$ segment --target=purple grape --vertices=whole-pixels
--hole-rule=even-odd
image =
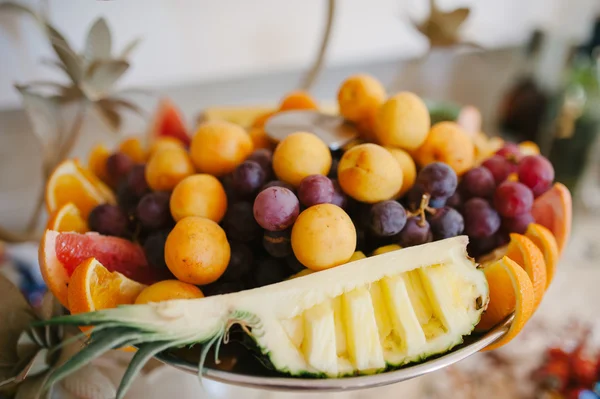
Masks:
[[[465,227],[464,231],[469,237],[478,239],[491,236],[497,232],[500,227],[501,222],[499,214],[495,211],[487,201],[479,198],[473,198],[464,203],[463,214]]]
[[[127,181],[123,179],[119,184],[116,191],[117,203],[125,212],[130,213],[134,213],[140,198],[134,194],[131,190]]]
[[[223,227],[227,235],[228,239],[244,242],[249,242],[260,236],[261,232],[261,228],[256,221],[253,214],[253,208],[250,203],[241,201],[235,203],[229,207],[223,220]]]
[[[219,281],[239,281],[241,280],[250,273],[253,261],[253,254],[249,247],[244,243],[236,241],[230,241],[231,254],[229,263],[223,275],[220,277]]]
[[[491,236],[479,238],[470,238],[467,247],[467,251],[470,257],[476,258],[489,253],[497,247],[497,239],[496,235],[491,235]]]
[[[388,200],[374,204],[371,208],[369,213],[370,221],[370,231],[378,237],[389,237],[397,234],[405,227],[407,220],[407,215],[403,206],[397,202],[392,200]]]
[[[466,200],[474,197],[489,198],[493,196],[496,186],[494,177],[488,169],[484,167],[477,167],[470,170],[464,175],[460,184],[460,192]]]
[[[356,250],[361,250],[365,249],[367,242],[367,235],[364,230],[356,226],[357,242]]]
[[[227,200],[229,206],[234,203],[240,200],[239,196],[236,192],[233,186],[233,175],[231,174],[227,174],[221,178],[221,182],[223,186],[224,190],[226,194]]]
[[[428,205],[431,208],[438,209],[444,207],[447,201],[447,199],[445,198],[437,198],[431,197]]]
[[[106,168],[107,174],[114,186],[118,186],[120,180],[126,178],[127,175],[134,166],[134,162],[130,157],[123,153],[119,152],[111,155],[107,158],[106,164]]]
[[[284,280],[291,275],[290,270],[284,260],[279,258],[266,257],[258,260],[254,273],[254,280],[259,287],[280,282]]]
[[[348,197],[343,191],[337,180],[332,179],[332,182],[334,189],[333,197],[331,201],[332,204],[336,205],[345,210],[348,208],[348,204],[349,200]]]
[[[458,178],[456,174],[450,166],[442,162],[435,162],[425,166],[417,175],[416,184],[422,187],[425,193],[429,193],[432,198],[448,198],[456,191]]]
[[[419,185],[415,184],[406,194],[405,199],[405,203],[407,207],[410,211],[416,212],[420,207],[421,202],[424,192],[424,188]]]
[[[305,269],[305,266],[301,264],[299,260],[292,254],[285,258],[286,263],[288,267],[293,273],[297,273]]]
[[[455,193],[446,200],[446,205],[455,209],[459,209],[462,207],[463,203],[462,197],[459,192],[460,191],[456,191]]]
[[[259,164],[265,173],[266,178],[269,179],[273,174],[272,166],[272,162],[273,152],[268,149],[261,148],[254,151],[247,159],[249,161],[253,161]]]
[[[333,157],[332,162],[330,169],[328,173],[328,177],[332,179],[337,179],[337,174],[339,162],[339,160]]]
[[[437,210],[428,220],[435,240],[438,240],[453,237],[460,235],[464,230],[464,220],[461,214],[454,209],[446,206]]]
[[[503,231],[507,233],[513,233],[524,234],[529,224],[536,222],[531,214],[532,213],[524,213],[517,216],[513,218],[503,218],[501,225]]]
[[[170,193],[166,192],[152,192],[143,196],[137,206],[136,213],[137,218],[142,226],[148,229],[157,229],[169,226],[173,220],[170,213],[169,203],[170,199]]]
[[[129,189],[133,195],[139,199],[143,196],[150,191],[147,183],[145,177],[145,165],[141,164],[133,166],[127,176],[126,183]]]
[[[292,254],[291,239],[291,229],[287,229],[282,231],[265,231],[263,238],[263,245],[266,251],[273,257],[282,258]]]
[[[433,238],[429,223],[425,220],[421,220],[420,216],[412,216],[407,219],[406,224],[403,229],[398,235],[399,244],[403,247],[408,247],[431,242]]]
[[[494,205],[499,214],[505,217],[511,218],[530,211],[532,209],[534,198],[533,192],[524,184],[517,182],[506,181],[498,186],[494,195]]]
[[[207,296],[223,295],[226,294],[243,291],[245,289],[244,284],[240,281],[224,281],[218,280],[218,281],[202,287],[202,292]]]
[[[148,262],[150,266],[156,269],[163,270],[168,270],[165,260],[164,253],[165,244],[169,231],[163,231],[152,232],[146,239],[143,246],[145,255]]]
[[[95,207],[90,213],[88,217],[88,224],[91,230],[106,235],[121,237],[125,237],[129,236],[129,219],[126,213],[122,209],[115,205],[107,204],[102,204]]]
[[[316,174],[305,177],[300,183],[298,190],[298,198],[303,205],[307,207],[323,203],[331,203],[333,199],[335,189],[330,179],[325,176]]]
[[[260,192],[255,199],[253,209],[254,217],[260,226],[267,230],[274,231],[285,230],[293,224],[298,216],[299,212],[299,203],[298,199],[293,192],[285,188],[276,186],[267,188]]]
[[[261,165],[254,161],[246,161],[242,163],[233,171],[232,182],[235,192],[241,196],[246,197],[254,196],[264,184],[266,180],[266,175]]]
[[[292,185],[282,181],[278,180],[274,180],[269,182],[262,187],[261,191],[267,188],[272,187],[282,187],[287,189],[293,192],[295,191],[295,189]]]

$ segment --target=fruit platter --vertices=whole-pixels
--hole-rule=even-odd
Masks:
[[[122,398],[138,371],[153,357],[200,376],[241,385],[276,389],[335,390],[375,386],[401,381],[450,365],[478,351],[497,349],[516,337],[539,306],[554,275],[560,255],[569,238],[572,211],[570,192],[554,179],[554,169],[533,142],[510,143],[483,134],[475,107],[463,107],[457,116],[441,118],[417,95],[407,92],[388,94],[377,79],[360,73],[343,81],[337,94],[338,110],[332,115],[357,135],[333,149],[324,126],[313,131],[294,129],[275,140],[276,121],[291,113],[327,114],[308,93],[298,91],[287,94],[276,108],[251,115],[244,124],[231,116],[208,117],[189,130],[173,102],[162,100],[146,136],[125,138],[114,150],[98,144],[84,161],[68,159],[56,168],[46,186],[46,204],[50,217],[39,250],[40,269],[48,288],[71,314],[39,323],[79,326],[85,346],[51,375],[51,384],[111,349],[135,351],[117,394]]]

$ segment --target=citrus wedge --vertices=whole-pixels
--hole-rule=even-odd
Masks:
[[[57,166],[47,182],[45,194],[45,199],[47,210],[52,213],[71,201],[80,211],[84,219],[86,219],[90,211],[99,204],[116,202],[114,194],[91,172],[83,168],[74,160],[66,160]]]
[[[109,182],[109,179],[106,167],[107,160],[111,154],[107,147],[101,144],[99,144],[93,147],[88,156],[88,167],[90,171],[105,183]]]
[[[536,222],[550,230],[556,239],[560,254],[564,249],[570,236],[572,217],[572,199],[569,191],[562,183],[555,183],[553,187],[542,195],[535,199],[532,210],[532,214]]]
[[[79,265],[72,274],[68,289],[68,303],[71,314],[90,312],[103,309],[114,308],[120,305],[129,304],[133,304],[138,296],[146,286],[129,279],[120,273],[107,270],[103,265],[94,258],[89,258]]]
[[[514,312],[514,318],[508,332],[498,340],[487,347],[483,350],[490,350],[498,348],[506,344],[518,335],[532,315],[535,307],[535,296],[533,286],[526,272],[516,262],[506,256],[487,265],[483,270],[489,285],[490,300],[487,309],[483,314],[476,329],[480,331],[488,330],[501,322]]]
[[[84,233],[90,231],[87,222],[83,218],[78,208],[71,202],[64,205],[53,213],[47,223],[47,229],[54,230],[60,232],[71,232]]]
[[[506,255],[512,260],[521,266],[526,272],[529,277],[533,287],[534,293],[534,307],[537,308],[541,302],[545,293],[547,282],[547,277],[546,266],[542,252],[530,239],[523,235],[512,233],[510,235],[510,241],[507,248]]]
[[[191,140],[184,122],[183,117],[180,111],[172,101],[164,97],[159,103],[152,122],[149,129],[149,137],[153,138],[165,136],[177,138],[178,139],[187,146],[189,145]]]
[[[543,255],[546,267],[546,289],[549,286],[554,276],[559,257],[559,251],[557,241],[549,229],[539,224],[531,223],[526,230],[525,235],[528,238],[540,249]]]
[[[56,231],[47,230],[41,241],[39,249],[39,261],[41,273],[48,288],[59,300],[64,306],[68,308],[67,289],[71,276],[78,265],[89,258],[94,257],[110,271],[117,271],[131,279],[146,284],[150,284],[168,277],[169,275],[167,271],[162,272],[150,267],[148,264],[142,248],[138,245],[125,239],[100,235],[96,233],[79,234],[75,233],[60,233]]]

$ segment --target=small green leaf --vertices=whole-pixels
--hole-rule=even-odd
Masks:
[[[136,38],[126,45],[121,54],[120,58],[125,60],[126,59],[130,56],[132,51],[141,43],[142,39],[140,38]]]
[[[103,18],[99,18],[94,22],[89,31],[87,36],[84,53],[85,58],[89,62],[100,59],[109,59],[111,55],[112,40],[110,31],[105,19]]]
[[[96,99],[104,96],[129,68],[129,64],[125,61],[119,60],[105,60],[101,61],[95,61],[91,64],[86,73],[85,89],[89,96]]]
[[[118,132],[121,124],[121,117],[119,113],[109,104],[100,101],[96,103],[95,108],[100,116],[113,132]]]

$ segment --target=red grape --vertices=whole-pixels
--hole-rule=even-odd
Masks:
[[[244,161],[233,171],[232,180],[233,187],[236,193],[243,197],[247,197],[255,195],[264,184],[266,180],[266,174],[260,164],[254,161]]]
[[[539,196],[548,190],[554,179],[555,173],[552,164],[544,157],[540,155],[531,155],[523,158],[518,165],[518,171],[519,181],[531,189],[535,197]]]
[[[291,226],[295,221],[299,213],[299,203],[298,199],[293,192],[288,189],[282,187],[274,186],[265,189],[258,194],[254,202],[253,211],[254,217],[260,226],[267,230],[274,231],[284,230]]]
[[[446,205],[455,209],[459,209],[462,207],[463,201],[462,197],[459,191],[456,191],[452,196],[447,199],[446,204]]]
[[[501,156],[506,159],[513,160],[518,160],[520,159],[522,155],[520,150],[517,144],[511,143],[505,143],[503,147],[498,150],[497,150],[495,154]]]
[[[534,223],[534,219],[531,213],[524,213],[511,218],[503,218],[502,223],[502,230],[507,233],[513,233],[524,234],[527,228],[530,223]]]
[[[430,224],[434,239],[438,240],[457,236],[463,233],[464,227],[464,220],[461,214],[454,209],[446,206],[437,210],[428,220]]]
[[[300,183],[298,190],[298,197],[300,201],[304,206],[308,207],[319,204],[326,203],[331,203],[333,199],[335,189],[330,179],[325,176],[316,174],[305,177]]]
[[[145,176],[145,165],[141,164],[137,164],[132,167],[127,176],[126,183],[129,189],[133,195],[139,199],[145,194],[149,191],[149,187],[146,181]]]
[[[343,209],[346,210],[348,206],[348,197],[343,191],[337,180],[332,179],[332,183],[334,188],[333,199],[332,197],[331,203],[338,206]]]
[[[498,185],[505,181],[510,174],[517,172],[517,165],[501,156],[497,155],[494,155],[483,162],[482,165],[489,170],[492,174],[494,178],[496,185]]]
[[[88,217],[88,223],[91,230],[106,235],[121,237],[127,237],[129,234],[129,219],[126,213],[122,209],[115,205],[107,204],[101,204],[94,208],[90,213]]]
[[[243,242],[249,242],[260,236],[261,229],[254,217],[253,212],[253,206],[248,202],[241,201],[235,203],[228,207],[227,211],[223,220],[223,227],[229,240],[235,240]]]
[[[422,187],[425,193],[429,193],[432,198],[443,199],[450,197],[456,191],[457,185],[457,176],[453,169],[448,165],[442,162],[435,162],[425,166],[419,173],[416,180],[416,184]]]
[[[291,239],[291,229],[287,229],[282,231],[265,231],[263,238],[263,245],[265,249],[271,256],[279,258],[285,257],[292,254]]]
[[[463,177],[460,184],[460,191],[464,198],[468,199],[473,197],[490,198],[493,196],[496,185],[493,174],[485,167],[477,167],[468,171]]]
[[[106,161],[106,171],[109,178],[115,187],[119,184],[120,180],[125,178],[134,165],[133,161],[130,157],[123,153],[118,152],[108,157]]]
[[[369,225],[372,233],[379,237],[389,237],[398,234],[405,226],[407,219],[407,215],[403,206],[397,202],[392,200],[386,200],[373,205],[369,211],[370,221]]]
[[[532,207],[534,198],[532,191],[522,183],[506,181],[497,187],[494,197],[494,206],[500,215],[511,218],[530,211]]]
[[[229,263],[224,273],[220,278],[219,281],[237,281],[241,280],[250,273],[253,261],[253,254],[249,247],[244,243],[237,241],[230,241],[231,254]]]
[[[501,223],[500,217],[487,201],[479,198],[472,198],[465,203],[463,209],[464,224],[465,226],[464,230],[467,235],[472,238],[483,238],[491,236],[498,231]]]
[[[172,221],[172,219],[169,208],[170,194],[166,192],[152,192],[143,196],[137,206],[136,213],[137,218],[143,227],[150,229],[154,229],[163,228],[169,225]]]
[[[433,237],[429,223],[425,220],[421,220],[420,216],[412,216],[407,219],[406,224],[403,229],[398,235],[399,243],[402,247],[408,247],[423,244],[432,241]]]
[[[267,188],[272,187],[282,187],[287,189],[293,192],[295,191],[295,189],[292,185],[282,181],[278,180],[274,180],[269,182],[262,187],[261,191]]]

